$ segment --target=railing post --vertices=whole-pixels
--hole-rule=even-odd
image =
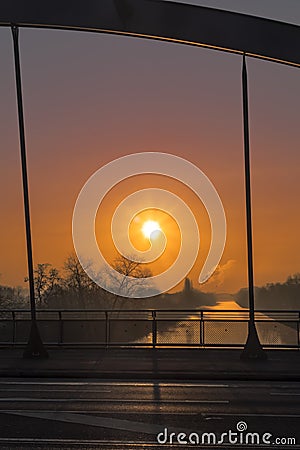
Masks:
[[[156,311],[152,311],[152,347],[155,348],[157,343],[157,330],[156,315]]]
[[[110,328],[109,315],[108,311],[105,311],[105,321],[106,319],[105,326],[105,342],[106,350],[109,346],[110,336]]]
[[[12,341],[13,345],[15,344],[16,336],[16,324],[15,311],[12,311],[13,328],[13,332]]]
[[[298,312],[297,330],[297,336],[298,350],[300,350],[300,312]]]
[[[59,344],[62,345],[63,343],[63,329],[62,312],[60,311],[58,311],[59,317]]]
[[[203,311],[200,311],[200,346],[204,346],[204,324],[203,315]]]

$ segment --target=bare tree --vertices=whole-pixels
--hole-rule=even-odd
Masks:
[[[43,263],[37,265],[34,271],[34,276],[35,296],[40,307],[43,303],[47,304],[50,297],[55,294],[55,292],[59,291],[61,278],[60,278],[58,270],[48,263]],[[28,277],[26,277],[24,282],[28,282]]]
[[[117,303],[123,302],[125,297],[129,297],[133,298],[138,297],[140,293],[146,289],[149,293],[153,291],[153,286],[149,279],[152,277],[152,273],[148,267],[143,263],[134,261],[128,257],[121,255],[116,258],[111,265],[115,271],[122,275],[122,278],[111,272],[105,272],[104,281],[107,289],[113,288],[115,294],[110,294],[109,297],[112,302],[112,308],[114,309]]]
[[[65,284],[67,288],[80,294],[85,290],[89,289],[91,282],[90,278],[87,275],[85,271],[81,265],[76,255],[71,253],[64,263],[65,279]]]
[[[67,291],[72,294],[76,297],[81,307],[85,308],[86,304],[86,301],[91,300],[95,295],[99,295],[102,291],[100,287],[88,276],[85,270],[91,266],[89,262],[84,268],[79,261],[76,254],[72,253],[66,260],[64,264],[64,271],[65,275],[64,280],[64,284]]]

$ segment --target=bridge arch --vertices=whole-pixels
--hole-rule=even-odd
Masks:
[[[62,2],[58,0],[45,1],[33,0],[2,0],[0,7],[0,26],[8,26],[14,24],[20,27],[33,27],[65,29],[116,34],[174,42],[220,50],[264,59],[300,67],[300,53],[299,49],[300,35],[300,26],[263,18],[205,7],[160,0],[70,0]]]

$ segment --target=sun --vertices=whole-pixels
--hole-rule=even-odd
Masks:
[[[142,232],[146,238],[150,238],[150,237],[152,233],[157,231],[161,231],[161,229],[159,223],[155,221],[151,220],[146,220],[148,221],[145,221],[142,227]]]

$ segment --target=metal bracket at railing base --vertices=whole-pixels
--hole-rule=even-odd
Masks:
[[[246,360],[251,360],[256,361],[261,360],[267,360],[267,355],[262,346],[259,340],[255,324],[251,321],[249,321],[248,326],[248,335],[246,343],[244,348],[240,356],[241,359]]]
[[[23,358],[31,358],[35,359],[37,358],[41,359],[45,359],[49,357],[49,355],[42,342],[38,328],[35,320],[31,321],[31,326],[29,338],[28,342],[23,354]]]

